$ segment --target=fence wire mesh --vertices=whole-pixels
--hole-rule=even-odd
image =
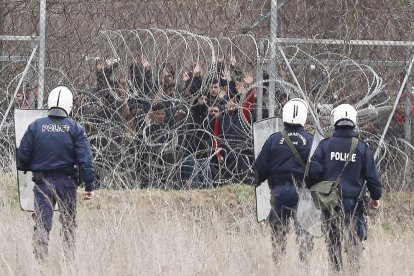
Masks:
[[[369,1],[284,1],[188,1],[182,0],[160,1],[93,1],[87,0],[47,1],[46,20],[46,60],[40,56],[31,65],[17,96],[13,96],[27,60],[41,32],[39,28],[39,1],[5,1],[0,4],[0,33],[34,37],[33,42],[2,40],[0,45],[2,54],[0,93],[0,117],[6,121],[1,130],[1,161],[3,170],[12,170],[15,155],[12,116],[5,113],[8,107],[39,108],[44,104],[48,93],[56,84],[66,84],[74,91],[76,100],[72,116],[84,125],[92,145],[100,182],[103,186],[115,188],[143,187],[182,188],[208,187],[230,183],[254,183],[251,125],[255,120],[273,115],[281,116],[282,105],[291,97],[307,98],[315,117],[309,116],[307,128],[312,132],[318,123],[328,135],[331,131],[329,116],[331,109],[340,103],[350,103],[357,107],[360,133],[378,153],[377,160],[386,189],[399,191],[413,189],[411,182],[412,147],[413,86],[412,73],[407,70],[413,54],[413,37],[411,25],[414,8],[411,1],[384,1],[380,3]],[[45,63],[45,94],[39,93],[38,80],[42,59]],[[385,130],[384,146],[378,147]],[[396,103],[400,89],[403,94]],[[389,117],[392,123],[385,129]],[[408,80],[402,83],[407,72]]]

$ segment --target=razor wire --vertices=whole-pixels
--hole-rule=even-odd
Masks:
[[[265,57],[260,56],[257,42],[252,36],[246,35],[220,39],[197,35],[186,31],[152,29],[145,30],[102,31],[102,38],[112,58],[84,56],[84,60],[95,63],[95,71],[88,73],[96,78],[95,86],[87,90],[77,87],[76,80],[70,82],[70,86],[77,94],[72,116],[84,125],[94,150],[94,156],[100,183],[105,186],[114,188],[157,187],[168,189],[183,188],[203,188],[230,183],[243,183],[252,184],[254,180],[251,124],[255,119],[256,105],[252,96],[259,87],[265,91],[264,98],[268,97],[268,88],[272,82],[275,88],[275,114],[280,117],[283,104],[291,97],[305,97],[318,121],[326,133],[332,132],[329,115],[333,107],[341,103],[350,102],[358,109],[359,131],[375,149],[380,140],[383,128],[378,118],[389,118],[394,101],[385,88],[384,80],[373,67],[359,63],[344,55],[330,52],[313,54],[309,49],[297,46],[285,46],[279,49],[286,55],[284,61],[289,63],[278,62],[278,79],[263,78],[259,81],[254,79],[251,72],[268,70]],[[411,169],[407,164],[411,158],[404,144],[398,141],[393,133],[379,159],[384,166],[381,171],[390,188],[398,185],[402,189],[407,182],[405,173],[400,184],[394,183],[396,178],[388,176],[398,168]],[[65,72],[48,69],[49,73],[62,80],[70,81]],[[215,83],[219,88],[220,97],[212,99],[212,91]],[[220,111],[218,118],[208,111],[215,108]],[[326,55],[336,62],[325,65]],[[307,128],[316,128],[311,119]],[[295,64],[294,60],[304,62],[304,64]],[[224,163],[219,162],[220,155],[224,158]],[[226,102],[215,106],[220,100]],[[9,152],[13,143],[9,142]]]
[[[410,189],[412,150],[411,123],[413,82],[410,76],[395,112],[391,112],[411,55],[411,29],[406,27],[412,16],[413,7],[409,4],[387,9],[386,3],[361,3],[351,7],[341,5],[342,1],[336,1],[338,9],[323,1],[278,1],[277,42],[278,48],[274,64],[269,57],[271,40],[269,32],[271,1],[124,1],[99,1],[67,0],[48,3],[47,26],[47,52],[45,94],[56,84],[67,84],[75,93],[74,117],[84,125],[94,150],[94,157],[102,186],[114,188],[145,187],[177,188],[204,187],[241,182],[251,184],[253,180],[253,163],[251,125],[259,112],[264,119],[269,115],[269,95],[274,94],[271,112],[280,117],[283,104],[291,97],[305,97],[315,115],[306,127],[313,132],[318,122],[327,136],[334,130],[330,125],[330,112],[337,104],[350,103],[357,108],[360,134],[376,150],[387,119],[392,118],[385,140],[385,146],[379,151],[378,162],[386,188],[400,190]],[[0,117],[4,117],[6,107],[12,102],[17,107],[37,107],[31,103],[39,96],[34,83],[38,68],[32,67],[19,94],[14,98],[11,93],[18,83],[13,79],[25,66],[18,62],[10,62],[2,66]],[[25,34],[34,32],[26,22],[37,21],[35,11],[39,8],[36,1],[6,4],[15,21],[6,20],[4,26],[8,33]],[[12,117],[8,117],[1,133],[2,168],[7,169],[14,157]],[[233,98],[232,103],[215,106],[209,95],[214,79],[218,79],[221,98]],[[2,44],[3,52],[7,50],[10,57],[30,52],[23,43],[13,46],[7,41]],[[214,118],[216,109],[223,115],[234,109],[224,125],[232,128],[226,130],[219,121],[218,131]],[[197,100],[208,102],[208,109],[197,110]],[[375,26],[362,24],[369,17],[378,19]],[[323,44],[315,38],[319,34],[333,44]],[[259,103],[254,97],[259,91],[263,91],[263,103]],[[375,11],[388,11],[382,18],[377,18]],[[359,43],[360,32],[368,32]],[[351,8],[358,16],[353,18],[349,12]],[[279,37],[293,37],[285,41]]]

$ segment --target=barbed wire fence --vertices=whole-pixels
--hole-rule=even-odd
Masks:
[[[397,6],[386,2],[373,4],[369,0],[350,5],[347,1],[271,1],[89,1],[83,0],[47,1],[45,44],[46,60],[39,56],[29,68],[20,89],[16,89],[29,56],[42,32],[38,25],[41,20],[39,1],[9,1],[1,3],[2,18],[1,27],[5,34],[26,36],[33,34],[32,43],[2,40],[2,69],[0,115],[4,123],[1,130],[1,162],[4,170],[10,170],[14,159],[13,119],[7,107],[36,108],[43,106],[48,93],[56,84],[66,84],[75,92],[76,104],[72,115],[84,125],[92,144],[101,185],[112,188],[159,187],[168,189],[206,187],[242,182],[250,185],[253,181],[253,162],[251,125],[253,121],[273,115],[280,116],[283,104],[291,97],[303,97],[310,103],[312,114],[307,127],[313,132],[318,125],[327,134],[331,132],[329,114],[333,107],[341,103],[352,103],[359,112],[359,132],[378,153],[377,160],[386,189],[399,191],[411,189],[412,139],[412,72],[408,71],[413,52],[413,35],[410,26],[414,7],[409,3]],[[44,97],[39,76],[42,59],[45,63]],[[219,89],[219,98],[212,96],[214,89]],[[215,120],[217,108],[223,118]]]

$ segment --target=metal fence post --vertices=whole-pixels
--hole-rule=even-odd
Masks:
[[[269,117],[275,117],[275,100],[276,80],[277,74],[276,65],[277,51],[276,47],[277,39],[277,11],[278,9],[277,4],[277,0],[271,0],[271,10],[270,35],[270,67],[269,72],[270,80],[268,94],[268,103]]]
[[[269,45],[265,45],[265,40],[261,39],[258,44],[259,57],[258,64],[256,72],[257,84],[258,82],[257,91],[257,101],[256,116],[256,120],[258,121],[262,119],[263,119],[263,96],[264,88],[263,90],[264,84],[263,73],[266,48]]]
[[[43,106],[44,85],[44,81],[45,73],[44,75],[45,67],[45,48],[46,26],[46,0],[40,0],[40,4],[39,35],[39,49],[38,72],[38,94],[39,92],[38,99],[38,108],[42,108]]]
[[[408,81],[408,85],[406,85],[406,91],[407,91],[404,104],[405,108],[404,107],[405,114],[404,129],[405,137],[404,137],[407,142],[411,144],[412,142],[412,127],[411,122],[412,124],[411,111],[412,104],[411,95],[411,87],[412,83]],[[409,146],[405,145],[407,156],[408,154],[407,164],[406,181],[410,186],[408,187],[411,191],[412,190],[411,183],[412,176],[411,159],[411,150]]]

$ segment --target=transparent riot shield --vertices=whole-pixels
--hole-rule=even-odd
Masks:
[[[321,211],[316,209],[311,195],[309,189],[305,188],[305,183],[304,181],[302,189],[299,189],[299,199],[297,211],[296,215],[299,224],[301,228],[313,236],[317,237],[321,237],[323,234],[322,230]],[[311,151],[309,156],[308,165],[310,160],[310,159],[319,143],[325,137],[316,130],[313,141]]]
[[[30,124],[37,119],[47,116],[47,110],[21,109],[15,109],[14,113],[15,133],[15,138],[16,148],[18,148],[25,132]],[[34,211],[34,195],[33,190],[34,184],[32,181],[32,172],[25,172],[17,170],[17,180],[20,206],[22,210],[27,211]]]
[[[281,118],[275,118],[275,117],[258,121],[253,124],[253,131],[254,153],[256,159],[261,150],[264,144],[270,135],[283,129],[283,123]],[[270,199],[271,195],[267,180],[258,186],[255,191],[256,193],[256,210],[257,218],[258,222],[265,220],[268,216],[271,209]]]

